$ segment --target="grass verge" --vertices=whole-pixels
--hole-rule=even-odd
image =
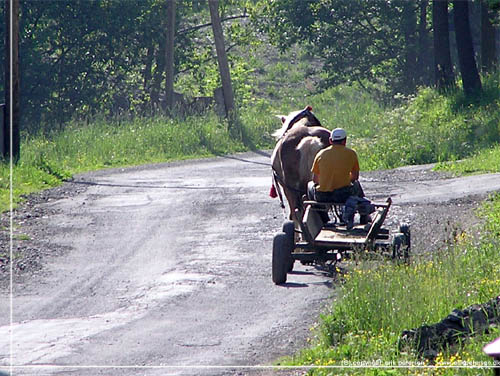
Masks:
[[[155,118],[151,119],[137,119],[120,123],[97,121],[89,125],[76,123],[70,124],[62,131],[27,137],[22,141],[20,162],[14,167],[13,180],[14,205],[19,203],[24,195],[55,186],[77,173],[112,167],[118,167],[213,156],[266,146],[264,139],[277,126],[269,115],[269,120],[262,116],[249,130],[243,127],[237,131],[244,136],[235,137],[227,124],[213,113],[208,113],[202,116],[196,116],[180,119]],[[0,165],[0,212],[9,208],[9,180],[10,170],[8,164],[4,163]]]
[[[462,309],[470,305],[488,301],[500,294],[500,259],[497,254],[500,243],[500,195],[496,194],[484,203],[478,214],[484,221],[480,239],[473,241],[467,233],[456,234],[455,244],[431,254],[423,256],[408,265],[395,265],[385,262],[378,265],[366,261],[353,266],[353,270],[348,273],[330,312],[321,317],[321,323],[313,331],[312,347],[303,351],[294,358],[285,360],[282,364],[295,365],[311,365],[323,367],[310,370],[313,375],[340,374],[396,375],[422,375],[427,374],[452,375],[461,374],[465,375],[492,374],[492,370],[464,367],[491,360],[481,352],[484,345],[500,335],[500,328],[494,328],[488,333],[471,338],[456,349],[443,349],[438,356],[435,366],[428,368],[374,368],[378,365],[429,365],[412,351],[398,350],[398,340],[403,330],[439,322],[455,308]],[[347,366],[365,364],[367,368],[341,368]]]
[[[444,171],[448,171],[458,175],[462,175],[482,173],[493,173],[500,172],[500,147],[498,146],[482,150],[476,153],[469,158],[462,160],[439,163],[434,169]]]
[[[111,167],[118,167],[211,156],[261,148],[273,148],[274,142],[270,134],[281,125],[274,115],[283,114],[311,105],[326,128],[344,127],[349,135],[349,145],[358,151],[362,170],[392,168],[404,165],[455,160],[464,158],[492,146],[500,140],[499,82],[498,75],[484,78],[484,96],[474,101],[466,100],[460,90],[443,94],[431,89],[422,89],[415,98],[410,98],[397,108],[386,108],[356,86],[339,86],[311,96],[305,88],[287,90],[281,101],[270,103],[255,99],[254,103],[240,110],[238,123],[230,129],[229,125],[212,112],[185,118],[146,118],[112,123],[102,120],[87,124],[72,122],[62,130],[24,137],[21,146],[21,159],[15,167],[13,175],[14,205],[22,200],[23,195],[57,185],[77,173]],[[488,153],[484,151],[467,165],[455,163],[447,167],[459,166],[467,171],[479,168],[490,171],[499,166],[500,151]],[[0,212],[9,208],[9,166],[0,162]],[[480,158],[494,155],[488,164]]]

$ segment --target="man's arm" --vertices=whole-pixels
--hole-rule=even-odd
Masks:
[[[350,173],[351,178],[351,182],[353,182],[359,179],[359,173],[360,169],[358,160],[356,152],[353,151],[354,157],[354,162],[353,167]]]
[[[351,182],[353,182],[359,179],[359,170],[355,170],[357,171],[351,171],[350,175],[351,179]]]
[[[313,173],[313,181],[315,184],[319,184],[319,175],[315,173]]]

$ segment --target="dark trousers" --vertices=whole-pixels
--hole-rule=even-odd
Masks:
[[[314,182],[310,181],[307,187],[307,195],[310,200],[314,200],[320,202],[326,202],[345,203],[350,196],[365,197],[364,192],[359,182],[360,181],[354,181],[351,185],[337,189],[333,191],[329,192],[322,192],[317,190]]]
[[[316,186],[313,181],[309,181],[307,189],[307,195],[310,200],[314,200],[320,202],[332,202],[341,204],[345,204],[349,200],[349,204],[346,208],[348,213],[346,217],[350,218],[354,216],[354,212],[356,208],[360,209],[361,218],[360,223],[366,223],[369,219],[369,214],[373,212],[374,210],[373,206],[369,200],[364,199],[365,195],[359,181],[354,181],[351,185],[334,190],[330,192],[323,192],[316,190]],[[325,223],[329,221],[328,212],[320,212],[321,217]],[[348,199],[351,198],[359,198],[359,200]]]

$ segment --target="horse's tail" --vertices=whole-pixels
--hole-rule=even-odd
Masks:
[[[307,136],[302,139],[298,145],[297,149],[300,153],[300,157],[299,166],[300,176],[305,177],[311,177],[312,175],[311,170],[316,154],[325,146],[319,137],[311,136]]]
[[[280,201],[280,205],[283,209],[285,207],[280,186],[280,184],[283,184],[282,178],[280,177],[280,173],[282,176],[282,171],[281,160],[279,156],[279,152],[281,145],[281,141],[278,141],[277,145],[273,151],[271,158],[272,176],[272,184],[270,192],[270,195],[272,198],[279,197]]]

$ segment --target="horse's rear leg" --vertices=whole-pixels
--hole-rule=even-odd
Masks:
[[[291,190],[286,189],[285,191],[285,195],[287,199],[289,206],[290,213],[289,215],[289,219],[293,221],[294,221],[297,225],[301,218],[297,218],[295,211],[297,209],[301,210],[299,209],[303,206],[302,205],[301,199],[299,194],[289,191]]]

